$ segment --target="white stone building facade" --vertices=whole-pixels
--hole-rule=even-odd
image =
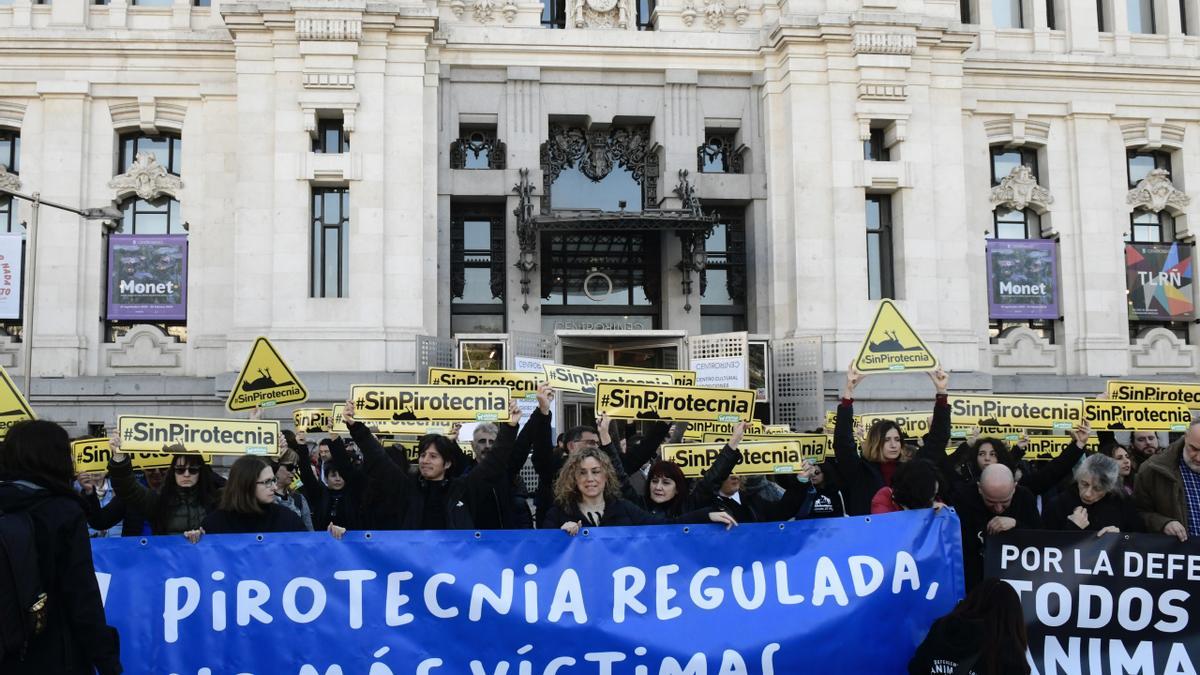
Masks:
[[[1158,236],[1191,252],[1200,172],[1200,0],[1068,2],[1059,0],[682,0],[567,0],[548,7],[526,0],[278,0],[257,2],[0,0],[0,166],[0,180],[13,189],[76,206],[136,205],[136,141],[162,151],[138,232],[187,235],[187,321],[139,324],[106,315],[107,229],[67,213],[41,209],[33,350],[33,407],[77,431],[128,410],[216,415],[254,337],[269,335],[320,402],[337,400],[355,380],[412,381],[429,360],[427,336],[501,347],[498,364],[510,366],[533,340],[533,356],[619,362],[628,351],[656,366],[682,364],[698,335],[739,331],[772,350],[791,338],[821,337],[819,366],[831,395],[861,341],[879,295],[892,296],[963,389],[1095,394],[1104,376],[1192,379],[1199,370],[1195,322],[1130,324],[1123,248],[1134,217],[1159,223]],[[1060,319],[1000,324],[989,320],[984,242],[1015,217],[1026,237],[1057,240]],[[1131,172],[1146,163],[1167,169],[1156,200],[1132,197]],[[1023,199],[993,193],[1012,156],[1031,166]],[[892,378],[874,390],[880,408],[919,402],[905,378]],[[19,377],[24,345],[12,321],[0,343],[0,364]],[[20,233],[29,205],[0,210],[0,225]],[[695,235],[719,221],[719,240]]]

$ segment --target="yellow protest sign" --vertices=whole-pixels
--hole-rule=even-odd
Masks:
[[[1010,442],[1018,441],[1026,432],[1022,429],[1002,427],[958,427],[952,426],[951,433],[951,439],[965,439],[969,437],[975,429],[978,429],[978,437],[983,439],[987,437],[1001,439]],[[947,451],[952,452],[956,447],[948,444]]]
[[[624,371],[666,374],[672,377],[672,384],[679,386],[696,386],[697,380],[697,375],[695,371],[687,370],[678,370],[658,369],[624,366],[617,366],[605,364],[595,364],[594,369],[600,371]]]
[[[1193,409],[1200,409],[1200,383],[1164,382],[1121,380],[1109,380],[1106,384],[1106,392],[1108,400],[1136,402],[1182,403]]]
[[[307,400],[307,391],[267,338],[258,336],[227,400],[226,407],[233,412],[288,403],[297,403]]]
[[[868,431],[875,423],[885,420],[890,420],[896,423],[905,437],[912,438],[920,438],[930,431],[932,411],[908,411],[906,412],[894,412],[872,413],[856,416],[856,425],[860,424]]]
[[[1084,416],[1094,430],[1180,431],[1186,431],[1192,419],[1191,411],[1186,403],[1158,403],[1084,399]]]
[[[4,369],[0,366],[0,439],[4,438],[11,427],[21,421],[37,419],[28,403]]]
[[[769,425],[765,425],[764,432],[767,434],[789,434],[793,432],[791,426],[787,424],[773,424]]]
[[[1025,450],[1024,459],[1032,461],[1049,460],[1058,457],[1066,446],[1073,441],[1070,437],[1037,435],[1029,437]],[[1090,436],[1086,444],[1087,451],[1094,452],[1099,449],[1098,439]]]
[[[752,434],[748,433],[743,436],[743,442],[758,442],[795,441],[800,443],[806,457],[820,458],[831,452],[832,437],[824,434],[800,434],[796,433],[780,434]],[[730,434],[718,433],[704,433],[702,443],[723,445],[729,442]]]
[[[738,445],[742,457],[732,472],[738,475],[768,475],[798,473],[803,467],[804,460],[812,457],[798,440],[748,442]],[[686,478],[697,478],[709,469],[721,451],[723,444],[664,444],[661,448],[663,458],[679,465]],[[823,442],[819,445],[820,453],[815,457],[823,457]]]
[[[121,440],[122,451],[137,452],[162,452],[167,446],[181,445],[188,454],[249,455],[271,456],[278,455],[279,422],[271,420],[243,420],[122,415],[118,417],[118,436]]]
[[[879,307],[853,365],[860,371],[866,373],[934,370],[938,366],[937,361],[928,348],[901,314],[891,300],[885,299],[880,301]]]
[[[329,409],[325,408],[299,408],[293,411],[293,419],[296,430],[312,433],[318,432],[329,431],[333,422],[333,418]]]
[[[543,364],[544,373],[550,386],[561,392],[571,392],[591,395],[595,393],[595,385],[599,381],[598,372],[592,369],[558,364]]]
[[[503,421],[508,419],[508,405],[512,390],[506,386],[382,385],[383,384],[353,385],[351,396],[355,403],[355,418],[362,421],[435,422]]]
[[[536,398],[537,387],[546,380],[543,374],[518,371],[500,371],[470,370],[430,367],[428,373],[428,384],[433,385],[476,386],[506,386],[511,388],[513,398]]]
[[[74,457],[76,473],[107,471],[108,464],[111,458],[111,450],[109,440],[105,438],[75,440],[71,444]],[[158,452],[128,452],[133,468],[142,470],[157,468],[164,468],[170,466],[173,460],[173,454]]]
[[[588,395],[595,394],[596,386],[599,382],[609,382],[635,384],[655,384],[669,386],[674,385],[674,380],[670,373],[658,371],[619,368],[600,370],[557,364],[542,364],[549,385],[560,391],[579,393]]]
[[[832,429],[836,426],[837,410],[832,410],[826,411],[825,416],[825,429]]]
[[[436,423],[384,420],[374,420],[363,422],[374,433],[383,435],[398,434],[411,436],[415,439],[426,434],[437,434],[448,435],[452,429],[454,423]],[[332,434],[343,435],[348,435],[349,431],[342,421],[342,411],[346,405],[335,403],[332,407],[332,423],[329,430]]]
[[[732,433],[735,422],[723,422],[698,421],[690,422],[683,434],[683,438],[699,440],[709,433],[722,433],[728,435]],[[758,419],[752,419],[747,426],[747,433],[765,433],[766,429]]]
[[[948,400],[951,410],[951,425],[963,427],[1008,427],[1020,429],[1071,429],[1082,421],[1083,399],[1018,396],[980,395],[951,395]]]
[[[719,421],[726,422],[749,421],[753,413],[756,391],[747,389],[730,389],[706,387],[678,387],[654,385],[601,382],[597,384],[595,411],[597,415],[607,414],[614,419],[693,421]]]

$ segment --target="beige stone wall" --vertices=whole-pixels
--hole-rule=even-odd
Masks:
[[[103,341],[103,244],[99,227],[51,210],[43,211],[35,363],[38,377],[86,377],[148,372],[206,378],[238,369],[254,335],[269,334],[298,371],[413,371],[415,335],[449,334],[448,218],[455,196],[499,200],[511,215],[519,168],[529,168],[540,195],[539,149],[552,116],[575,115],[603,125],[621,117],[651,120],[661,166],[660,193],[671,207],[679,169],[689,169],[702,199],[745,203],[750,226],[750,332],[779,337],[820,335],[826,371],[842,370],[860,342],[874,307],[867,300],[864,193],[893,194],[898,303],[946,365],[961,372],[1097,375],[1197,374],[1196,348],[1159,333],[1132,345],[1128,339],[1121,237],[1128,228],[1124,159],[1126,148],[1165,148],[1175,157],[1175,184],[1185,192],[1200,182],[1200,89],[1192,75],[1200,38],[1182,35],[1177,3],[1164,2],[1159,34],[1099,33],[1087,3],[1058,3],[1058,31],[1046,28],[1045,3],[1028,2],[1026,30],[994,29],[990,0],[971,0],[979,25],[959,25],[957,2],[910,0],[663,0],[655,11],[656,31],[635,31],[633,4],[567,3],[567,30],[542,29],[539,2],[495,0],[376,3],[336,0],[141,7],[117,0],[104,7],[63,0],[44,6],[18,0],[0,7],[0,121],[23,134],[21,188],[68,204],[107,205],[120,130],[176,130],[184,138],[182,216],[190,225],[189,340],[182,346],[144,330],[114,344]],[[1026,330],[989,344],[983,264],[984,233],[991,225],[988,146],[1027,145],[1041,152],[1043,182],[1054,198],[1042,226],[1060,241],[1063,320],[1053,346]],[[309,189],[328,183],[351,189],[350,298],[308,298]],[[493,116],[509,153],[504,171],[451,171],[447,153],[463,116]],[[745,176],[695,176],[695,152],[707,125],[736,123],[748,150]],[[677,241],[667,236],[663,263],[664,329],[699,332],[699,313],[682,308]],[[320,110],[342,110],[353,127],[349,155],[333,157],[309,153],[310,129]],[[518,272],[510,269],[507,286],[509,330],[540,333],[538,307],[523,312]],[[886,126],[892,162],[864,162],[861,143],[870,126]],[[1176,219],[1182,236],[1189,237],[1195,202]],[[0,356],[17,367],[20,344],[3,342]],[[507,259],[518,258],[510,214]],[[1192,23],[1200,16],[1197,0],[1187,0]]]

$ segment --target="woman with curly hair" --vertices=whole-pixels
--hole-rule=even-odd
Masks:
[[[556,479],[553,490],[555,503],[547,514],[546,529],[559,528],[573,536],[584,526],[616,526],[714,522],[724,524],[728,530],[738,523],[726,512],[703,509],[686,513],[672,519],[654,516],[621,496],[619,480],[611,462],[605,453],[596,448],[583,448],[570,455]]]

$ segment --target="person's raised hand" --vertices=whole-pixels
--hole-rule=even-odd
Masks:
[[[551,405],[555,396],[555,390],[547,383],[543,383],[538,386],[536,395],[539,408],[543,415],[549,415],[551,411]]]
[[[1077,446],[1081,448],[1086,448],[1087,441],[1091,433],[1090,421],[1084,420],[1070,432]]]
[[[519,425],[522,414],[518,401],[510,399],[508,407],[508,416],[507,423],[511,426],[517,426]]]
[[[853,362],[848,366],[846,381],[843,391],[843,398],[852,399],[855,388],[857,387],[866,376],[866,373],[859,371]]]
[[[611,431],[611,419],[607,413],[601,413],[596,422],[600,442],[602,446],[606,446],[612,442]]]
[[[749,423],[744,422],[738,422],[734,424],[728,444],[731,448],[736,449],[741,441],[742,441]]]
[[[109,436],[110,453],[111,461],[118,463],[125,461],[127,455],[121,451],[121,441],[119,436],[115,431]]]
[[[355,422],[355,418],[356,410],[354,402],[352,398],[348,398],[342,411],[342,422],[348,427]]]
[[[944,394],[948,393],[949,375],[940,367],[930,371],[927,371],[930,378],[935,386],[937,394]]]

